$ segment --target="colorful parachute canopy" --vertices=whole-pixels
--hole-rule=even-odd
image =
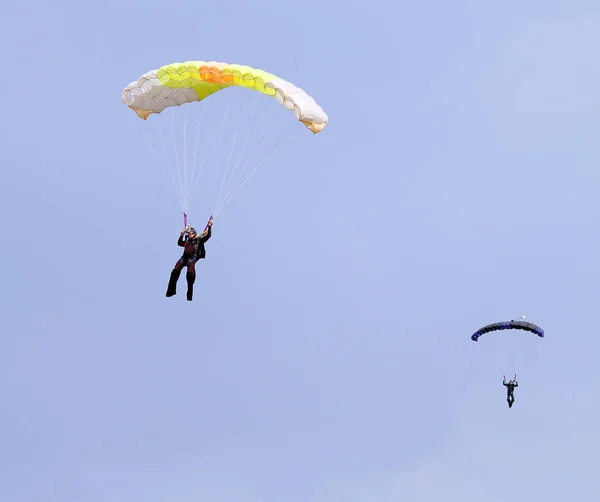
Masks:
[[[474,341],[478,341],[478,339],[481,335],[492,331],[508,329],[517,329],[529,331],[536,334],[540,337],[544,337],[544,330],[536,325],[527,321],[517,320],[512,320],[510,321],[500,322],[487,325],[476,331],[470,338]]]
[[[125,104],[136,112],[139,117],[145,120],[151,113],[161,113],[165,108],[202,100],[225,88],[233,86],[246,87],[275,98],[286,108],[293,111],[296,118],[315,134],[321,131],[328,124],[328,117],[315,100],[304,91],[291,83],[264,71],[247,66],[217,62],[189,61],[189,62],[169,64],[143,74],[138,80],[129,84],[122,92],[122,98]]]

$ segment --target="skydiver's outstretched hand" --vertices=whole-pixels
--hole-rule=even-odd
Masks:
[[[213,223],[213,221],[211,218],[208,222],[208,226],[211,227],[212,227]]]

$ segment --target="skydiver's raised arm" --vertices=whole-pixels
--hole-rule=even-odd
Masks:
[[[212,225],[209,225],[207,229],[206,234],[202,239],[202,242],[207,242],[211,237],[212,229]]]

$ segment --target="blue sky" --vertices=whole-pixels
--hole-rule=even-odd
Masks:
[[[600,443],[596,357],[600,242],[597,236],[600,86],[596,52],[600,39],[600,6],[595,2],[369,2],[161,2],[122,1],[9,4],[3,8],[0,35],[3,51],[0,195],[3,254],[0,339],[0,499],[15,502],[197,502],[322,502],[455,501],[588,500],[597,489],[596,456]],[[321,135],[305,136],[258,172],[216,221],[190,304],[181,293],[170,299],[163,297],[169,273],[179,253],[180,210],[139,128],[120,99],[121,89],[144,72],[167,63],[192,59],[238,62],[269,70],[305,88],[329,114],[330,123]],[[543,340],[522,332],[489,335],[475,344],[468,337],[478,326],[523,315],[547,330]],[[501,381],[503,373],[520,375],[515,406],[508,410]],[[191,223],[202,227],[208,215],[196,213]]]

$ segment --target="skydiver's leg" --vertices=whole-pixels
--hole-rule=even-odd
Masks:
[[[196,278],[195,267],[195,261],[191,260],[187,265],[187,271],[186,275],[187,285],[187,300],[192,302],[193,292],[193,286]]]
[[[171,273],[166,294],[167,297],[170,297],[176,294],[176,286],[182,270],[184,266],[184,261],[181,257],[176,263]]]

